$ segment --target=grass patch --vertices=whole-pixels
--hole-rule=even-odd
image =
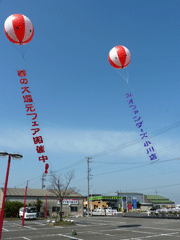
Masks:
[[[71,225],[75,225],[74,220],[73,222],[69,221],[65,221],[67,220],[63,221],[64,220],[60,221],[56,222],[51,222],[47,223],[48,225],[53,226],[61,226],[64,225],[62,226]]]

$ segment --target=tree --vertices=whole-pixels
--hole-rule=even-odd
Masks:
[[[43,203],[39,198],[38,196],[37,199],[35,203],[34,204],[36,207],[38,212],[40,212],[40,209],[43,204]]]
[[[137,208],[140,208],[141,205],[139,201],[137,201]]]
[[[72,179],[74,179],[74,171],[68,171],[64,176],[61,174],[57,175],[56,173],[51,172],[50,185],[48,190],[53,193],[58,197],[60,204],[59,221],[63,220],[62,219],[62,205],[63,199],[71,194],[74,189],[69,187],[70,184]]]
[[[15,201],[11,202],[10,201],[6,201],[5,203],[4,212],[4,217],[18,217],[19,215],[19,209],[24,206],[24,204],[20,202]]]

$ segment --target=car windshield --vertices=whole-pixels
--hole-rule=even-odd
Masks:
[[[27,208],[26,211],[28,213],[36,213],[37,211],[37,209],[35,208]]]

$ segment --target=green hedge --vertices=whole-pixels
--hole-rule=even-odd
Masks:
[[[24,205],[23,203],[15,201],[11,202],[10,201],[6,201],[5,203],[4,212],[4,216],[5,218],[10,217],[17,217],[18,219],[19,215],[19,208],[23,207]]]

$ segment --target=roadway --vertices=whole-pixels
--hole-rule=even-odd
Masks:
[[[147,239],[154,240],[166,240],[173,239],[171,240],[180,239],[180,220],[168,219],[156,219],[140,218],[136,218],[113,216],[102,216],[100,217],[84,217],[74,218],[75,222],[75,225],[63,226],[50,226],[46,224],[46,220],[35,220],[25,221],[25,224],[22,228],[20,220],[16,221],[4,221],[2,236],[2,240],[45,240],[66,240],[70,239],[83,240],[137,240],[143,240]],[[77,235],[72,235],[72,230],[76,231]]]

